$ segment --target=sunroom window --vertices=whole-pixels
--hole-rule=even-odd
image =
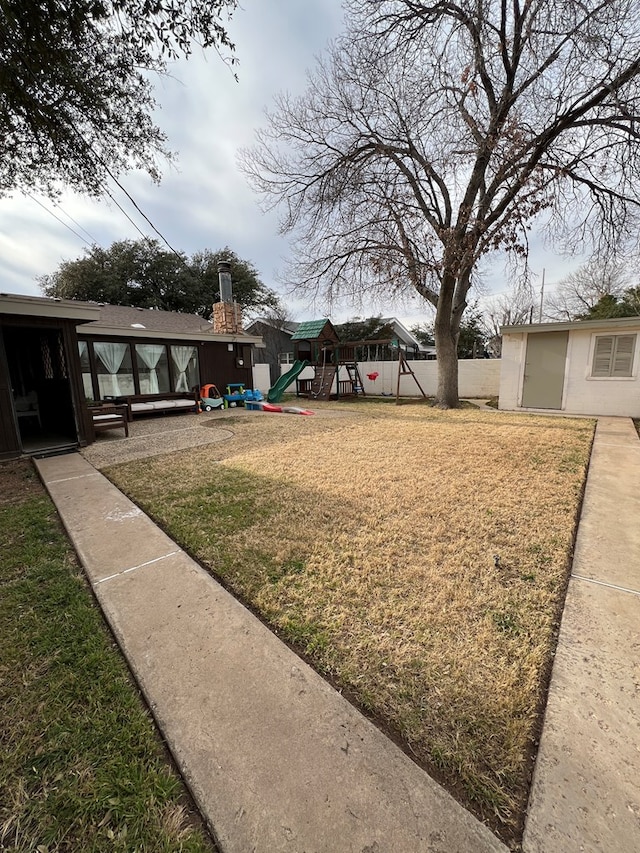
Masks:
[[[189,391],[195,386],[199,385],[198,352],[196,347],[188,345],[184,346],[172,345],[170,349],[174,370],[174,391],[178,392],[185,391]]]
[[[94,395],[87,342],[80,340],[78,343],[83,386],[86,401],[87,400],[92,400]]]
[[[140,391],[141,394],[151,394],[166,393],[170,391],[170,386],[167,348],[165,344],[135,344]]]
[[[125,396],[135,394],[131,355],[130,344],[115,342],[94,342],[93,346],[96,360],[99,391],[101,398]]]

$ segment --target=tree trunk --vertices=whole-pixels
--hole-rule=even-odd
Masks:
[[[459,407],[457,342],[452,338],[451,329],[440,331],[435,327],[435,342],[436,346],[438,379],[435,405],[439,408],[447,409]]]
[[[443,275],[441,283],[434,326],[434,336],[436,348],[438,380],[435,404],[439,409],[459,408],[458,383],[458,368],[457,349],[461,315],[464,308],[464,303],[453,305],[460,277],[452,273]]]

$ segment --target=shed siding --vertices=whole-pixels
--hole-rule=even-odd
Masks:
[[[570,330],[566,369],[563,412],[570,414],[640,417],[640,322],[631,322],[628,326],[598,329],[590,328],[586,329],[574,328]],[[595,378],[591,376],[596,335],[604,334],[637,334],[631,377],[617,378]],[[523,365],[527,334],[524,330],[522,334],[507,333],[503,337],[502,362],[499,405],[501,409],[512,410],[522,407]]]
[[[503,334],[502,345],[500,377],[499,405],[500,409],[513,410],[520,406],[520,392],[523,374],[523,366],[526,349],[526,334]]]
[[[566,411],[572,413],[620,416],[640,417],[640,383],[638,375],[638,367],[640,356],[638,343],[639,335],[636,342],[632,372],[632,376],[627,378],[591,378],[591,368],[596,335],[603,333],[574,330],[570,334],[570,347],[566,394]]]

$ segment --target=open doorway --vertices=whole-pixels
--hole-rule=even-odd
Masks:
[[[77,446],[78,436],[74,413],[68,369],[61,329],[40,327],[5,326],[3,332],[14,407],[22,448],[25,453],[51,452]]]

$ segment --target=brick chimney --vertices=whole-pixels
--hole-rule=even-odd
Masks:
[[[213,304],[213,333],[218,334],[242,334],[242,311],[240,306],[233,301],[230,265],[229,261],[221,260],[218,264],[218,268],[220,292],[220,302]]]

